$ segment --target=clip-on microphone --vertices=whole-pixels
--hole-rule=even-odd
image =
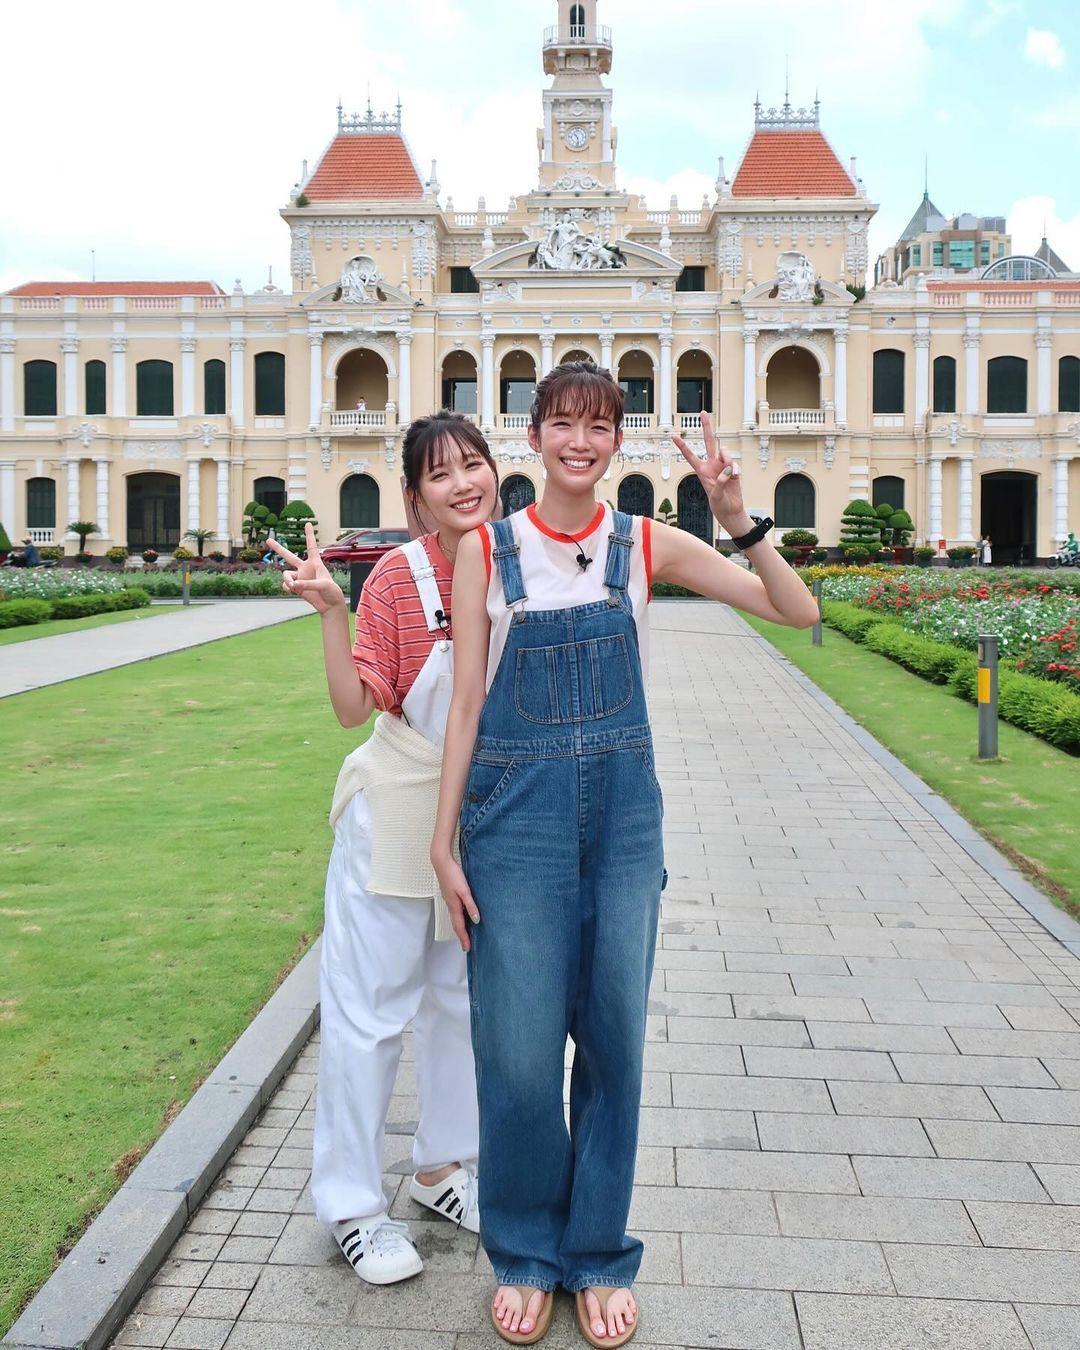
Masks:
[[[583,574],[591,564],[593,559],[585,555],[580,543],[578,543],[576,560]]]

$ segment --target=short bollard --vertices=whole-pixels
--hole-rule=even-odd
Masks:
[[[822,610],[823,580],[819,578],[813,581],[811,589],[817,605],[818,616],[812,630],[812,645],[817,646],[822,646]]]
[[[187,607],[190,603],[190,588],[191,576],[190,567],[185,563],[182,574],[182,604]]]
[[[979,635],[978,643],[977,697],[978,701],[978,759],[983,760],[998,759],[998,637],[994,635]]]

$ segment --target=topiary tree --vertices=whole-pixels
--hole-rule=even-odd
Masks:
[[[10,539],[1,521],[0,524],[0,555],[5,555],[11,552],[12,547]]]
[[[77,535],[79,539],[79,553],[86,553],[86,540],[89,535],[95,533],[100,533],[100,528],[97,523],[86,521],[75,521],[68,524],[67,530]]]
[[[852,556],[868,556],[881,548],[881,521],[874,507],[864,500],[854,500],[848,504],[841,516],[840,549],[846,554]]]
[[[677,515],[674,511],[670,499],[664,498],[659,505],[658,512],[656,519],[660,522],[670,526],[677,526]]]
[[[270,531],[278,526],[278,517],[271,512],[268,507],[252,501],[245,507],[242,526],[247,547],[253,547],[264,541],[268,536]]]
[[[276,528],[276,537],[294,553],[305,556],[306,550],[305,525],[310,523],[317,533],[318,521],[312,508],[303,500],[296,500],[287,504],[279,517]]]
[[[910,538],[914,531],[914,524],[909,514],[903,508],[892,513],[888,522],[892,532],[892,542],[894,546],[907,547],[910,542]]]
[[[889,521],[896,508],[888,503],[882,503],[875,508],[875,513],[880,523],[880,540],[882,547],[891,546],[893,536]]]

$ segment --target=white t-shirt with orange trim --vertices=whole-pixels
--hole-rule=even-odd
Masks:
[[[519,557],[527,597],[523,604],[526,611],[567,609],[609,598],[604,580],[613,513],[610,507],[601,503],[587,529],[572,536],[559,535],[543,523],[534,504],[509,517],[520,550]],[[635,546],[631,549],[628,591],[637,630],[643,676],[647,681],[649,640],[648,607],[651,583],[651,519],[633,515],[631,531]],[[487,610],[491,624],[487,680],[489,690],[502,657],[514,612],[506,605],[498,569],[493,564],[494,535],[490,524],[480,529],[488,577]],[[584,572],[578,564],[576,543],[593,562]]]

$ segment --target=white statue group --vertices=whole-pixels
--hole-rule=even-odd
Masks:
[[[625,259],[619,249],[605,244],[599,234],[586,232],[578,219],[572,216],[564,216],[549,227],[546,235],[538,245],[533,266],[542,270],[579,270],[586,271],[611,269],[625,266]]]

